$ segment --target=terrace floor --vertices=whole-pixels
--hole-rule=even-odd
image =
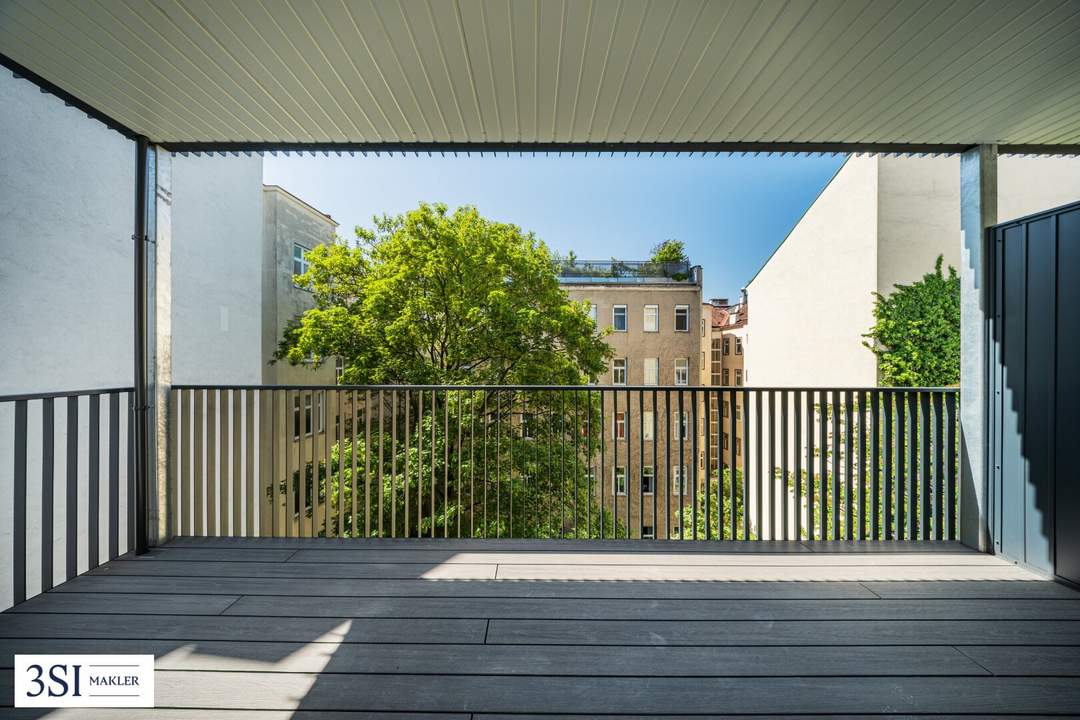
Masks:
[[[483,540],[360,540],[179,538],[143,557],[118,559],[0,615],[4,702],[11,705],[11,658],[14,653],[156,653],[156,710],[0,710],[14,717],[222,718],[231,719],[605,715],[622,717],[658,715],[943,714],[1080,714],[1080,593],[954,544],[747,543]]]

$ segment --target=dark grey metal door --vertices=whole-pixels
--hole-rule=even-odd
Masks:
[[[992,316],[990,340],[991,512],[991,527],[997,553],[1041,571],[1080,583],[1080,313],[1080,203],[1001,224],[990,230],[992,266]]]

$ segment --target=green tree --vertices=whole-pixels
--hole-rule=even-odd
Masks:
[[[309,270],[295,281],[311,289],[315,305],[286,328],[277,356],[294,364],[342,357],[345,384],[535,385],[556,384],[578,385],[604,372],[612,352],[589,318],[588,305],[571,301],[558,282],[552,255],[541,241],[515,226],[486,219],[470,206],[450,212],[445,205],[423,205],[401,216],[376,218],[374,229],[357,228],[358,246],[323,245],[308,252]],[[599,393],[579,393],[569,408],[565,394],[524,390],[387,391],[359,392],[349,417],[343,417],[347,439],[334,448],[329,466],[306,470],[302,488],[295,472],[293,490],[312,500],[350,509],[340,520],[331,512],[323,521],[347,536],[383,532],[488,536],[585,534],[613,527],[588,496],[588,458],[596,456],[599,444]],[[318,514],[318,503],[304,501],[306,517]],[[357,514],[352,516],[355,486]]]
[[[718,493],[718,476],[714,473],[706,487],[698,489],[695,506],[684,506],[681,512],[681,525],[684,531],[684,537],[688,539],[734,539],[731,534],[732,520],[732,512],[734,511],[737,534],[742,533],[744,512],[744,502],[742,488],[742,471],[735,470],[735,507],[732,509],[732,480],[731,469],[725,467],[722,472],[723,480],[723,510],[721,514]],[[705,515],[706,501],[709,509],[708,535],[706,531]],[[696,531],[694,521],[694,509],[696,505],[697,511]]]
[[[934,271],[926,274],[920,281],[907,285],[898,284],[895,291],[887,296],[876,292],[873,312],[875,321],[863,344],[877,356],[883,383],[892,386],[950,386],[959,384],[960,360],[960,282],[955,269],[949,266],[947,277],[942,271],[943,258],[938,256]]]
[[[660,263],[675,263],[688,261],[688,257],[685,251],[685,244],[679,240],[669,239],[658,244],[652,248],[650,261]]]

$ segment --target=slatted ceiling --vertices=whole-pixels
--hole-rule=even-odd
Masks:
[[[523,0],[316,2],[277,0],[243,4],[188,0],[130,3],[65,0],[7,0],[0,5],[0,53],[119,123],[160,143],[312,143],[795,143],[1080,145],[1080,5],[1074,0],[964,0],[960,2],[831,0],[791,3],[780,0],[590,0],[586,2]]]

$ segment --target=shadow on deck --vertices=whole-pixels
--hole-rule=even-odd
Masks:
[[[1080,594],[992,557],[949,543],[685,543],[640,541],[390,540],[179,538],[143,557],[117,559],[0,615],[6,705],[11,703],[11,662],[14,653],[155,653],[157,710],[22,710],[13,717],[312,718],[411,713],[424,717],[592,715],[1005,714],[1080,714]]]

